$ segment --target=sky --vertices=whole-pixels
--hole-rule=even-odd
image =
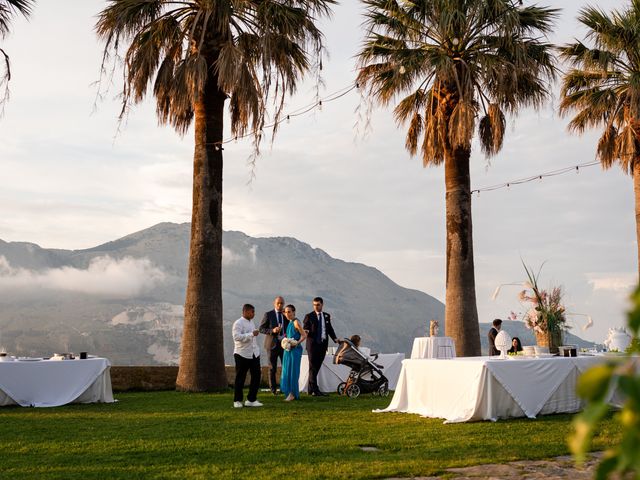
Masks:
[[[119,71],[105,96],[98,97],[102,48],[93,31],[97,14],[106,4],[101,0],[38,2],[29,21],[17,20],[10,36],[1,43],[12,59],[11,97],[0,123],[0,240],[29,241],[47,248],[81,249],[95,246],[162,222],[190,222],[192,159],[192,129],[182,138],[170,128],[158,125],[152,100],[133,107],[124,123],[119,126]],[[292,236],[337,258],[374,266],[404,287],[420,290],[445,301],[445,249],[444,168],[427,167],[404,151],[404,129],[396,125],[388,109],[376,108],[367,116],[360,92],[355,91],[282,125],[273,145],[267,142],[254,168],[248,164],[251,142],[242,140],[225,144],[223,228],[261,237]],[[567,311],[591,316],[595,326],[583,332],[586,316],[569,316],[575,334],[602,343],[609,328],[625,324],[628,296],[638,276],[632,180],[617,167],[604,172],[598,165],[571,173],[473,196],[473,225],[477,305],[481,323],[508,316],[511,311],[523,314],[527,307],[518,301],[519,286],[504,286],[494,301],[492,295],[499,284],[522,283],[526,278],[522,262],[538,271],[541,287],[563,286]],[[558,85],[553,99],[540,111],[526,110],[509,120],[502,152],[487,161],[474,140],[471,162],[473,190],[595,160],[596,130],[580,137],[567,134],[567,119],[557,116]],[[346,0],[334,8],[333,19],[322,22],[329,56],[324,63],[322,97],[352,85],[356,75],[355,55],[363,39],[361,6],[354,0]],[[575,18],[584,1],[555,1],[562,9],[552,40],[562,44],[584,35]],[[301,84],[296,95],[287,100],[287,112],[315,103],[315,83],[310,79]],[[607,11],[624,5],[622,1],[600,0],[597,5]]]

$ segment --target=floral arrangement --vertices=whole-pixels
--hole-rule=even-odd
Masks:
[[[533,330],[537,333],[559,333],[569,328],[566,321],[565,312],[565,308],[562,302],[562,287],[556,286],[549,290],[540,289],[538,285],[539,271],[537,276],[523,263],[529,281],[525,283],[526,288],[519,293],[519,298],[521,302],[530,302],[530,307],[526,312],[523,317],[526,327]]]
[[[296,340],[292,338],[284,337],[281,342],[281,345],[283,349],[289,351],[293,349],[298,346],[299,342]]]

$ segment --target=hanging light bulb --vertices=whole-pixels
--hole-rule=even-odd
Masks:
[[[286,120],[287,124],[290,124],[290,115],[287,115]]]
[[[318,110],[321,111],[322,111],[322,101],[321,99],[318,103]]]

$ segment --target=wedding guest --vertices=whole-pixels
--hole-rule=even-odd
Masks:
[[[283,365],[283,350],[281,343],[288,326],[288,321],[283,310],[285,302],[283,296],[277,296],[274,300],[274,309],[265,313],[259,328],[261,334],[265,334],[264,348],[269,360],[269,364],[270,368],[269,373],[270,390],[274,396],[277,392],[276,378],[278,358]]]
[[[255,328],[253,321],[255,314],[255,308],[249,304],[244,304],[242,311],[242,317],[235,321],[232,327],[232,332],[234,343],[234,356],[236,373],[234,387],[235,385],[234,398],[234,408],[243,408],[243,389],[248,370],[251,376],[249,391],[244,406],[251,407],[259,407],[264,405],[257,400],[257,394],[261,378],[260,355],[260,350],[257,341],[257,337],[259,330]]]
[[[493,327],[489,330],[488,334],[489,346],[489,355],[491,356],[500,355],[500,351],[495,347],[495,339],[498,333],[501,328],[502,320],[500,319],[494,319],[492,323]]]
[[[307,339],[307,334],[303,328],[300,321],[294,316],[296,311],[294,305],[287,305],[284,310],[288,325],[286,331],[286,338],[294,340],[298,342],[296,346],[288,350],[284,350],[280,383],[280,388],[283,394],[286,396],[285,401],[299,400],[299,382],[300,368],[303,348],[302,343]]]
[[[323,311],[323,300],[320,296],[313,299],[313,311],[304,316],[303,327],[307,334],[306,347],[309,358],[309,368],[308,393],[314,396],[326,396],[326,393],[321,392],[318,386],[317,379],[318,374],[322,366],[328,346],[328,336],[336,343],[338,343],[331,321],[331,315]]]
[[[508,353],[516,353],[522,351],[523,351],[522,345],[520,339],[517,337],[513,337],[512,342],[512,346],[508,351]]]

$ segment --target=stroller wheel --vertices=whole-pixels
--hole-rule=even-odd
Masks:
[[[355,398],[359,396],[360,392],[360,387],[356,384],[350,384],[346,389],[346,393],[349,398]]]
[[[341,382],[338,386],[336,390],[339,395],[344,395],[345,392],[346,382]]]
[[[378,389],[376,393],[382,397],[387,397],[389,394],[388,382],[384,382]]]

